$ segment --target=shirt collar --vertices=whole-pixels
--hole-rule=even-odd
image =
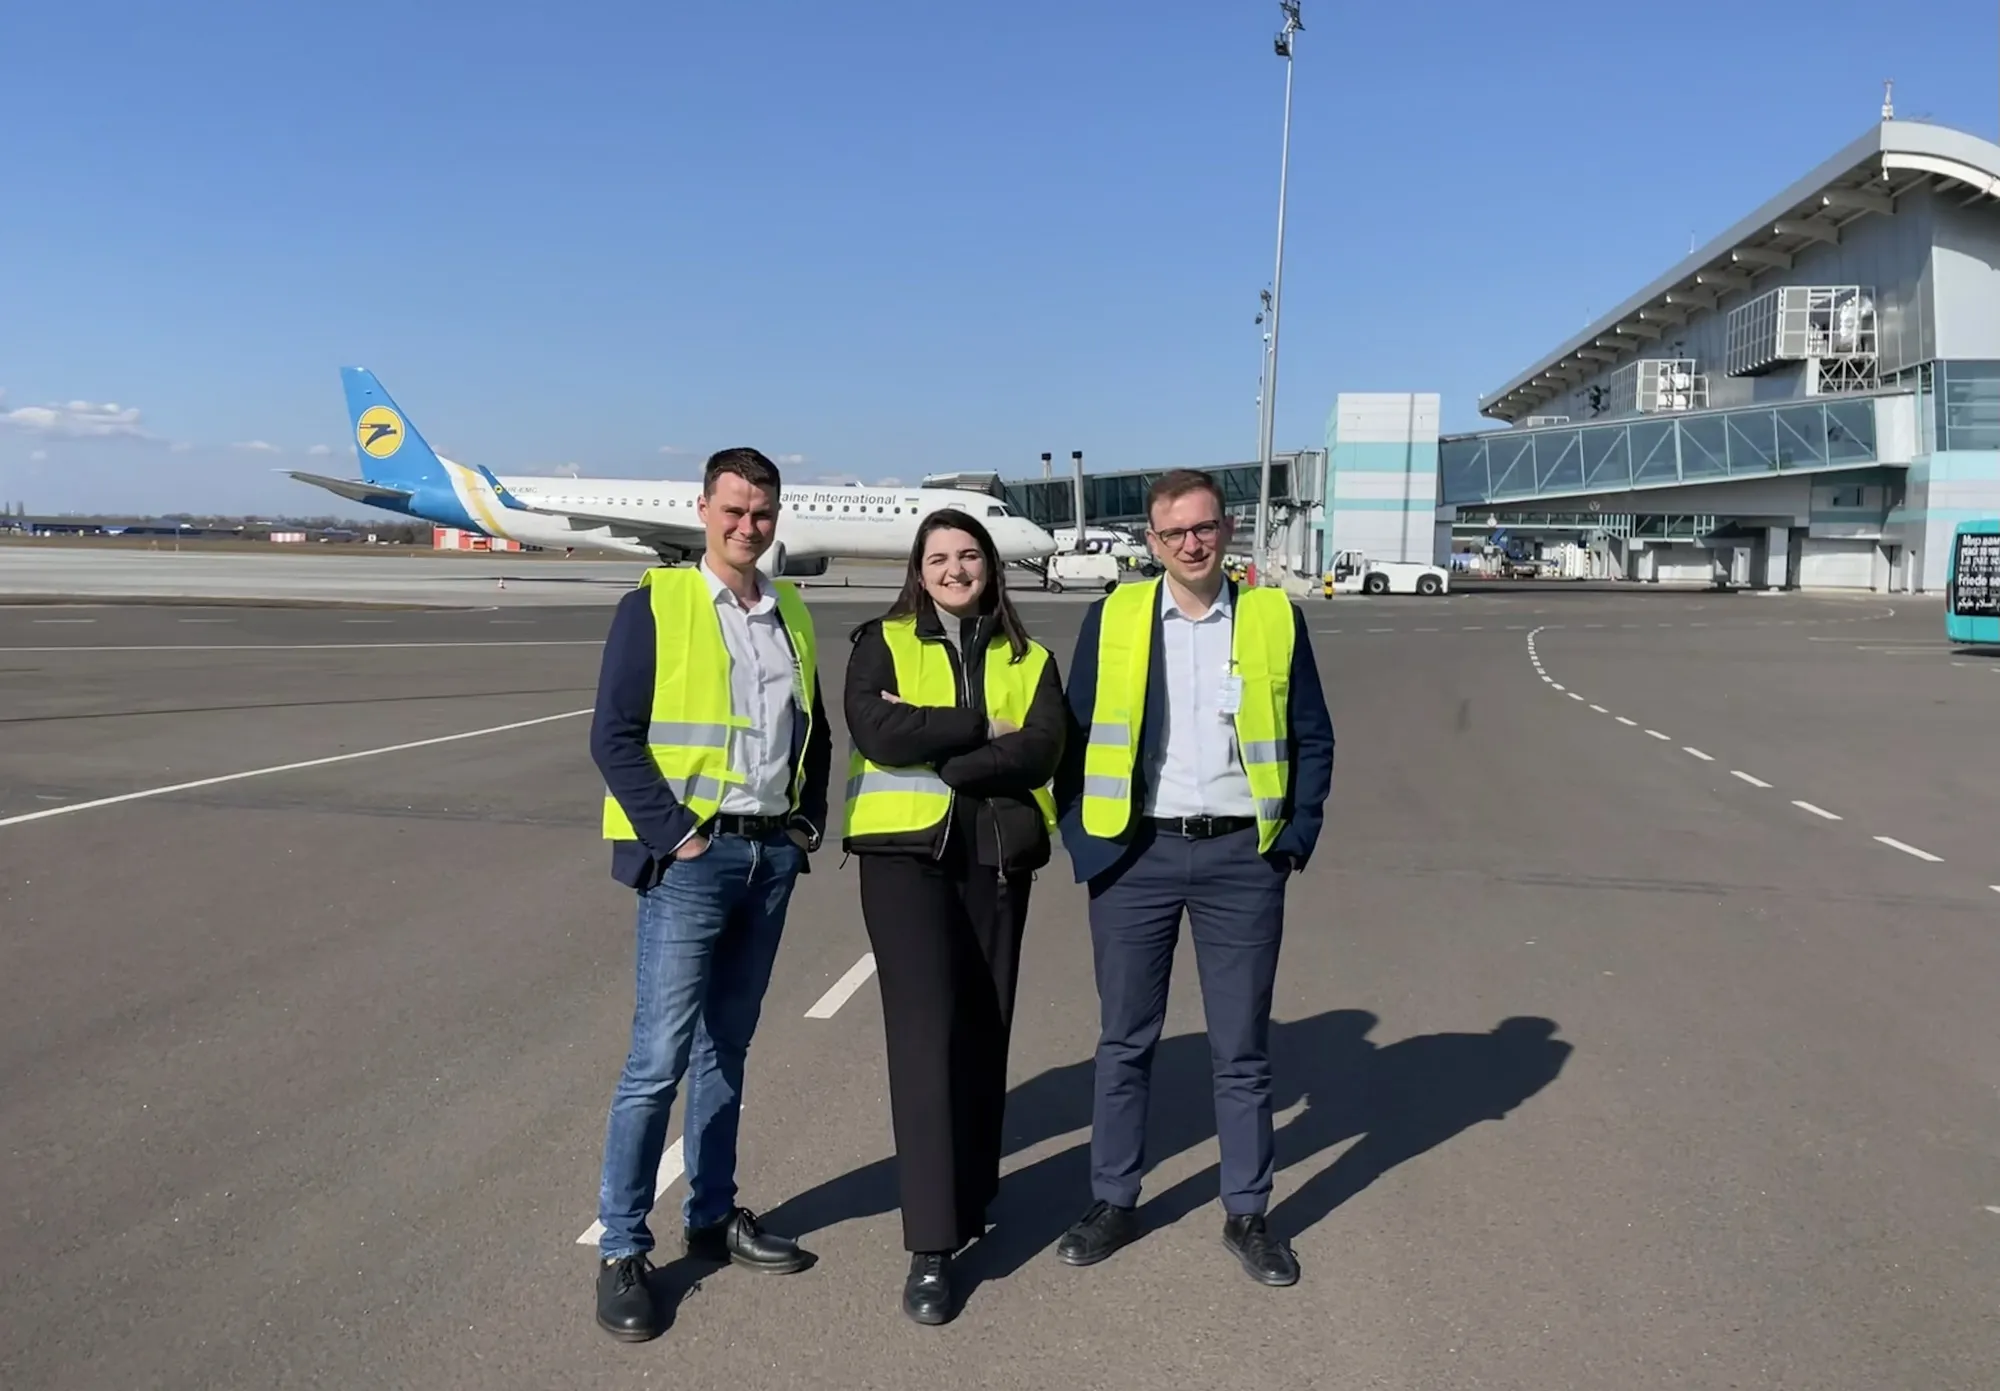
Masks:
[[[708,565],[705,556],[697,566],[710,590],[712,600],[717,603],[728,602],[734,605],[738,603],[735,595]],[[760,615],[770,612],[775,606],[775,595],[759,571],[756,576],[758,591],[758,600],[744,610],[751,615]]]
[[[1160,598],[1160,614],[1162,618],[1177,617],[1187,621],[1198,622],[1210,621],[1218,617],[1233,618],[1232,587],[1226,576],[1214,603],[1206,614],[1199,620],[1188,619],[1175,601],[1167,580],[1163,577],[1159,582]]]

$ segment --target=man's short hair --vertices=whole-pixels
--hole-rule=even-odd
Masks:
[[[739,447],[722,450],[712,455],[706,463],[703,482],[703,497],[712,496],[717,477],[732,473],[751,486],[771,492],[775,498],[781,488],[781,476],[778,467],[763,453],[753,448]]]
[[[1148,492],[1146,512],[1149,526],[1152,521],[1156,508],[1163,503],[1170,503],[1185,495],[1197,491],[1206,491],[1212,495],[1216,503],[1218,512],[1226,517],[1227,510],[1222,488],[1213,475],[1203,470],[1189,469],[1173,469],[1162,475],[1153,482]]]

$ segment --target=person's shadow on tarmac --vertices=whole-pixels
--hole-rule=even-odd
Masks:
[[[1281,1170],[1303,1164],[1348,1139],[1360,1140],[1281,1201],[1269,1214],[1273,1232],[1288,1239],[1311,1228],[1382,1175],[1483,1121],[1500,1120],[1555,1079],[1573,1050],[1547,1018],[1513,1017],[1488,1032],[1421,1034],[1381,1047],[1366,1037],[1379,1021],[1366,1010],[1334,1010],[1296,1021],[1271,1023],[1275,1113],[1283,1114],[1304,1101],[1304,1110],[1277,1128],[1276,1161]],[[1088,1139],[1004,1177],[987,1235],[968,1250],[958,1267],[966,1298],[985,1280],[1007,1277],[1054,1243],[1090,1202]],[[1208,1043],[1203,1033],[1184,1033],[1159,1042],[1153,1073],[1146,1167],[1213,1140],[1215,1132]],[[1005,1151],[1014,1154],[1091,1125],[1094,1063],[1087,1059],[1039,1074],[1011,1090],[1007,1103]],[[891,1156],[819,1185],[764,1215],[770,1229],[797,1237],[849,1220],[894,1212],[898,1207],[896,1162]],[[1142,1201],[1139,1217],[1144,1231],[1171,1225],[1215,1200],[1219,1173],[1214,1166]]]

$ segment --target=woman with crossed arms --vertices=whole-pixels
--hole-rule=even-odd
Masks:
[[[1055,815],[1050,783],[1062,754],[1067,721],[1057,664],[1046,648],[1030,639],[1007,595],[995,545],[982,523],[949,508],[924,519],[910,555],[904,588],[886,615],[855,630],[845,686],[845,714],[851,737],[844,848],[859,858],[862,909],[879,973],[905,1244],[912,1257],[902,1301],[905,1314],[921,1324],[943,1324],[955,1314],[950,1268],[955,1254],[985,1231],[987,1207],[997,1194],[1008,1053],[1017,971],[1033,872],[1049,862]]]

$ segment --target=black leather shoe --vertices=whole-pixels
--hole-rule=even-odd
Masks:
[[[915,1253],[912,1258],[903,1293],[902,1306],[906,1315],[919,1324],[940,1325],[948,1322],[952,1316],[952,1291],[950,1281],[952,1257],[949,1253]]]
[[[661,1313],[649,1287],[650,1262],[643,1253],[600,1262],[597,1284],[596,1319],[600,1327],[620,1341],[636,1343],[652,1340],[665,1331]]]
[[[765,1273],[796,1273],[811,1264],[813,1257],[788,1238],[762,1231],[755,1215],[747,1209],[738,1208],[722,1222],[700,1229],[688,1228],[684,1233],[687,1254],[694,1259],[718,1263],[728,1263]]]
[[[1135,1208],[1120,1207],[1098,1200],[1086,1212],[1059,1240],[1056,1250],[1059,1260],[1073,1266],[1088,1266],[1104,1260],[1138,1237]]]
[[[1252,1278],[1267,1286],[1280,1287],[1296,1284],[1300,1273],[1297,1258],[1286,1243],[1270,1233],[1264,1215],[1233,1215],[1226,1219],[1223,1230],[1223,1242],[1237,1257]]]

